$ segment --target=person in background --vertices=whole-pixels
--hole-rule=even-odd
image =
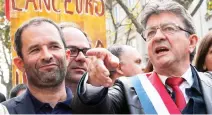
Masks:
[[[60,23],[59,26],[63,32],[66,45],[66,47],[69,51],[70,49],[70,58],[67,70],[65,81],[66,86],[70,88],[72,90],[73,94],[75,93],[77,86],[78,83],[84,73],[87,72],[87,66],[88,60],[86,57],[86,52],[91,48],[91,44],[89,39],[86,33],[80,29],[80,28],[77,24],[68,22],[62,22],[64,23]]]
[[[212,71],[212,31],[209,31],[203,38],[200,43],[199,45],[195,59],[196,59],[195,62],[195,66],[197,70],[201,72]]]
[[[70,103],[72,99],[72,94],[70,89],[65,87],[65,78],[70,52],[70,51],[65,49],[66,47],[63,35],[58,25],[52,21],[48,19],[40,17],[36,17],[26,22],[21,26],[17,30],[15,34],[15,49],[18,56],[13,59],[14,63],[18,68],[20,70],[24,73],[26,73],[27,79],[27,90],[21,95],[1,103],[6,106],[10,114],[69,114],[74,113],[72,107]]]
[[[89,50],[87,53],[88,56],[95,56],[97,59],[89,63],[88,73],[83,76],[79,83],[77,92],[78,92],[77,98],[74,99],[75,105],[80,108],[79,113],[109,113],[122,114],[120,113],[129,114],[212,114],[212,95],[212,78],[203,74],[205,73],[198,72],[191,64],[190,55],[195,49],[198,39],[191,16],[183,6],[176,2],[171,0],[162,0],[158,1],[149,2],[142,11],[141,18],[144,29],[141,34],[145,38],[147,45],[149,59],[153,66],[153,72],[132,77],[121,77],[116,80],[115,84],[113,84],[113,80],[109,77],[109,71],[118,67],[119,61],[115,56],[105,49],[98,48]]]
[[[10,92],[10,96],[8,97],[13,98],[22,94],[26,91],[27,87],[25,84],[17,84],[16,86],[12,88]]]
[[[6,96],[5,98],[4,94],[0,93],[0,103],[6,101]]]
[[[145,72],[143,73],[148,73],[153,71],[153,67],[152,63],[148,60],[147,64],[143,71]]]
[[[126,77],[132,76],[143,73],[142,70],[142,59],[140,53],[134,48],[130,46],[126,45],[113,45],[109,47],[108,46],[108,50],[114,55],[119,58],[120,62],[118,68],[112,71],[111,69],[110,73],[110,77],[113,79],[119,78],[121,76],[128,76]]]

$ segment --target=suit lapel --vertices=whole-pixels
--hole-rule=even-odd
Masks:
[[[162,99],[169,112],[169,113],[174,114],[179,114],[181,113],[174,102],[171,97],[168,93],[164,85],[161,81],[158,76],[154,71],[148,78],[152,84],[158,92]]]
[[[25,93],[18,97],[17,97],[15,101],[16,101],[16,107],[14,108],[17,114],[35,114],[35,110],[31,99],[29,96],[29,94],[28,89]]]

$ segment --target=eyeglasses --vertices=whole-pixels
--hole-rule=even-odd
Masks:
[[[82,51],[83,55],[87,56],[86,55],[86,52],[91,48],[82,48],[82,49],[72,46],[71,47],[67,47],[70,51],[70,57],[77,57],[80,51],[81,53]]]
[[[193,33],[189,31],[184,29],[184,28],[181,27],[176,24],[172,23],[166,23],[164,24],[160,24],[159,26],[155,26],[148,28],[142,32],[142,35],[146,40],[147,41],[151,40],[156,34],[157,33],[157,29],[161,29],[159,30],[165,35],[170,35],[175,33],[181,30],[186,32],[190,34],[191,34]]]

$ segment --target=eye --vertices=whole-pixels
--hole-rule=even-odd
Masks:
[[[51,45],[50,48],[53,49],[59,49],[61,48],[57,45]]]
[[[29,53],[31,54],[34,53],[39,52],[41,50],[38,48],[33,48],[35,49],[31,49]]]
[[[84,49],[83,50],[83,54],[86,55],[86,52],[90,49],[88,48]]]
[[[172,25],[166,25],[162,27],[162,31],[165,32],[172,32],[176,31],[176,27]]]
[[[208,54],[212,54],[212,48],[210,48],[208,52]]]
[[[141,59],[137,59],[135,62],[135,63],[140,64],[141,64],[142,60],[141,62]]]
[[[156,30],[151,29],[147,31],[146,36],[147,38],[151,38],[152,37],[156,34]]]
[[[70,52],[73,54],[74,54],[78,53],[78,49],[74,48],[70,48]]]

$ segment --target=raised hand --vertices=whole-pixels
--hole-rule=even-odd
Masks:
[[[113,81],[112,80],[109,76],[109,70],[113,70],[117,68],[119,64],[119,59],[111,53],[106,49],[102,48],[93,48],[86,52],[87,55],[90,59],[90,61],[88,65],[88,73],[89,77],[88,79],[88,83],[94,86],[100,86],[109,87],[113,85]]]

